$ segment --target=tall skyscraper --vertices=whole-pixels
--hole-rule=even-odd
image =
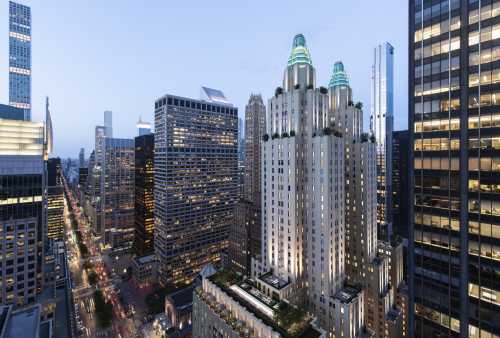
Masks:
[[[374,62],[372,70],[372,90],[371,115],[372,131],[376,138],[377,150],[377,222],[379,239],[390,240],[392,233],[392,143],[393,121],[393,66],[394,48],[387,42],[376,47],[374,51]]]
[[[166,95],[156,100],[155,105],[155,236],[154,240],[155,252],[159,259],[159,279],[162,284],[191,282],[207,263],[220,264],[222,255],[227,252],[229,229],[234,220],[234,208],[236,201],[238,185],[237,180],[237,122],[237,109],[228,103],[220,91],[204,88],[203,92],[207,94],[204,100],[198,100],[170,95]]]
[[[154,134],[149,134],[135,137],[135,200],[134,217],[135,221],[134,252],[139,256],[144,256],[154,253],[153,239],[154,229],[154,197],[153,193],[154,187]]]
[[[262,138],[265,132],[265,114],[266,110],[261,95],[256,95],[252,94],[246,107],[245,112],[245,137],[243,141],[245,146],[244,164],[243,197],[236,209],[236,214],[237,220],[234,224],[231,231],[229,256],[230,262],[234,269],[246,274],[250,274],[250,258],[260,256],[261,251],[261,152]]]
[[[0,249],[3,265],[1,273],[2,279],[0,286],[0,303],[20,306],[35,302],[38,293],[42,291],[43,244],[47,223],[47,215],[45,211],[45,167],[43,158],[44,154],[44,123],[2,119],[0,123],[0,133],[3,137],[0,147],[0,222],[1,228],[0,237],[2,245]]]
[[[13,1],[9,1],[9,103],[10,105],[24,110],[24,120],[31,120],[31,12],[30,7],[22,5]]]
[[[98,235],[102,235],[104,228],[104,220],[102,217],[103,203],[104,201],[101,194],[101,187],[104,187],[104,181],[103,170],[104,162],[105,140],[105,126],[95,126],[95,149],[89,158],[88,183],[89,184],[88,188],[89,198],[87,211],[89,216],[90,216],[94,234]]]
[[[105,136],[108,137],[113,137],[113,130],[112,115],[112,111],[104,111],[104,118]]]
[[[60,158],[50,158],[47,162],[47,237],[53,239],[64,240],[64,201],[61,162]]]
[[[85,167],[85,149],[83,148],[81,148],[79,154],[79,168],[81,168]]]
[[[410,164],[410,230],[409,234],[410,292],[413,299],[415,337],[500,337],[500,264],[500,219],[498,191],[500,164],[498,146],[500,119],[499,82],[500,1],[465,1],[453,0],[441,2],[410,0],[409,5],[409,98]]]
[[[111,138],[105,137],[104,140],[103,167],[101,177],[100,193],[99,195],[102,200],[101,218],[104,226],[100,229],[105,244],[109,245],[114,252],[124,251],[128,251],[132,249],[134,234],[134,170],[135,162],[134,158],[135,148],[134,140],[130,139]]]

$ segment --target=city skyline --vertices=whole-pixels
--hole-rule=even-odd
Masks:
[[[129,138],[135,136],[135,123],[139,117],[148,122],[153,122],[154,100],[166,92],[196,98],[200,84],[221,89],[240,111],[240,118],[250,92],[261,93],[267,102],[282,71],[279,55],[288,52],[288,38],[301,31],[316,47],[313,62],[323,69],[330,69],[335,60],[342,60],[350,71],[350,81],[357,89],[357,97],[368,110],[370,102],[370,82],[373,47],[387,40],[395,47],[395,130],[406,128],[407,33],[402,30],[391,29],[394,25],[403,27],[407,25],[407,3],[395,0],[378,4],[367,3],[362,5],[323,2],[312,8],[304,8],[304,18],[293,10],[294,6],[283,6],[284,3],[260,3],[235,5],[225,1],[215,5],[162,4],[158,1],[152,2],[148,8],[132,3],[124,5],[115,1],[70,4],[62,1],[46,1],[42,3],[26,0],[20,2],[31,7],[33,18],[33,50],[32,111],[33,121],[43,118],[44,97],[48,95],[53,98],[51,104],[55,130],[54,156],[77,158],[79,147],[93,148],[92,127],[101,122],[102,111],[113,110],[116,136]],[[6,23],[0,29],[0,69],[7,70],[8,44],[8,28]],[[190,13],[194,20],[188,23],[174,17],[166,21],[161,14],[170,11]],[[8,80],[0,80],[0,102],[8,102]],[[390,10],[406,13],[391,23],[380,19]],[[365,23],[356,30],[349,28],[352,16]],[[8,16],[8,1],[0,6],[0,17]],[[327,85],[329,78],[322,73],[318,78],[318,84]],[[212,20],[222,12],[224,20]],[[198,50],[210,50],[201,58]],[[298,23],[293,25],[285,24],[285,19]],[[80,127],[67,132],[74,124]],[[245,79],[244,85],[233,84]]]

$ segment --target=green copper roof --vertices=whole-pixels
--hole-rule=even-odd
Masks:
[[[334,64],[332,76],[329,83],[329,87],[332,88],[342,86],[349,86],[349,82],[347,74],[344,69],[344,66],[342,62],[339,61]]]
[[[294,38],[292,47],[292,51],[290,56],[288,60],[288,67],[289,67],[295,64],[306,64],[313,65],[310,56],[309,51],[306,44],[305,37],[301,34],[297,34]]]

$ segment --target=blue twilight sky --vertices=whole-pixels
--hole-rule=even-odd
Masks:
[[[241,117],[250,92],[261,93],[266,101],[281,84],[283,71],[290,52],[293,36],[299,32],[304,33],[317,73],[317,85],[327,85],[334,61],[342,59],[349,75],[355,101],[363,101],[365,108],[365,121],[370,112],[370,78],[374,46],[388,40],[395,48],[395,129],[407,129],[407,0],[326,0],[316,1],[274,0],[223,0],[201,1],[183,0],[18,0],[32,8],[33,41],[32,46],[32,88],[33,120],[42,120],[45,95],[50,96],[56,155],[77,158],[80,147],[85,147],[87,157],[93,145],[94,126],[103,123],[103,110],[112,110],[114,114],[114,134],[118,137],[132,137],[136,135],[135,124],[139,118],[153,122],[154,99],[167,93],[198,98],[200,85],[218,88],[239,108]],[[8,0],[0,0],[0,103],[8,103]]]

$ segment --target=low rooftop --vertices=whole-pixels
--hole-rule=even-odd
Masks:
[[[41,306],[38,304],[32,306],[12,312],[7,328],[5,336],[8,337],[39,337],[40,329],[40,318]]]
[[[358,288],[350,286],[346,286],[335,294],[334,298],[337,299],[343,303],[350,303],[353,299],[357,297],[360,292]]]
[[[271,327],[285,338],[316,338],[322,335],[311,325],[312,319],[306,312],[283,301],[280,302],[268,297],[255,287],[254,283],[251,279],[243,280],[233,272],[229,270],[220,270],[208,279],[218,286],[229,296],[235,300],[242,306],[252,313],[265,324]],[[288,282],[281,287],[283,287],[289,284]],[[281,279],[278,283],[283,282]]]
[[[263,281],[267,284],[272,286],[276,289],[281,289],[289,285],[290,284],[288,281],[284,280],[279,277],[272,274],[272,272],[269,272],[259,277],[259,279]]]

